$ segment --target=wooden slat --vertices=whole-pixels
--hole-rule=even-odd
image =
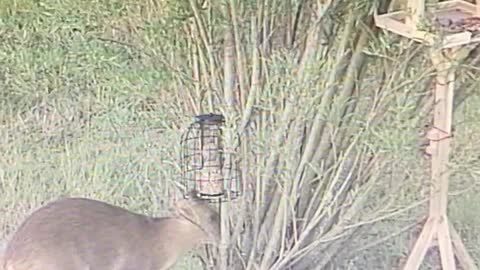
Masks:
[[[403,269],[404,270],[418,270],[432,242],[437,231],[437,227],[438,221],[433,218],[428,218],[413,248]]]
[[[456,33],[451,35],[445,36],[443,40],[442,39],[442,44],[441,48],[451,48],[460,46],[468,44],[475,42],[475,41],[472,37],[472,33],[470,32],[463,32],[459,33]],[[480,41],[480,38],[476,38],[477,42]]]
[[[468,11],[468,12],[473,14],[475,12],[476,6],[473,4],[466,1],[460,0],[454,0],[450,1],[443,1],[429,5],[429,7],[430,7],[438,9],[445,9],[452,8],[459,9],[464,11]]]
[[[382,28],[394,33],[414,40],[422,43],[427,42],[433,42],[435,36],[427,32],[415,30],[409,27],[405,24],[397,20],[393,19],[388,16],[375,16],[375,22],[378,27]]]
[[[458,261],[460,265],[463,269],[470,270],[478,270],[477,266],[475,264],[474,260],[472,259],[463,243],[463,242],[460,236],[457,232],[453,226],[449,221],[449,228],[455,253],[458,259]]]
[[[416,30],[418,25],[423,18],[425,13],[425,1],[423,0],[408,0],[407,5],[407,14],[405,22],[408,27],[413,29]]]
[[[448,221],[445,215],[440,221],[438,227],[437,236],[440,253],[442,269],[445,270],[456,270],[456,265],[455,258],[453,250],[452,242],[449,230]]]
[[[434,217],[439,222],[437,230],[437,237],[441,260],[443,270],[455,270],[456,266],[450,234],[448,230],[447,209],[448,201],[449,175],[449,171],[447,166],[451,148],[450,145],[450,138],[445,138],[438,141],[432,141],[437,147],[437,151],[432,155],[431,164],[431,176],[433,184],[431,189],[430,208],[430,216]],[[451,134],[453,111],[453,99],[454,91],[455,71],[452,67],[451,59],[456,57],[455,51],[442,51],[433,50],[431,57],[432,62],[437,72],[434,93],[434,116],[433,127],[447,136]],[[448,53],[448,58],[444,55]]]

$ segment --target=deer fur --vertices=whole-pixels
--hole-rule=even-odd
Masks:
[[[7,244],[5,251],[3,266],[5,270],[91,270],[95,269],[116,270],[163,270],[168,269],[176,263],[177,259],[200,244],[207,243],[217,244],[220,238],[219,215],[208,204],[197,199],[189,200],[180,200],[174,206],[175,216],[155,218],[131,212],[125,209],[99,201],[82,198],[62,198],[47,204],[35,211],[23,222]]]

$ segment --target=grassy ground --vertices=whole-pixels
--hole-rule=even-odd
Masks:
[[[6,238],[29,212],[48,200],[64,195],[89,197],[107,201],[146,214],[164,215],[168,202],[167,196],[171,181],[179,176],[177,161],[179,136],[188,119],[175,105],[178,100],[168,72],[159,67],[159,59],[152,56],[169,46],[164,31],[159,28],[161,6],[146,8],[131,1],[94,1],[88,6],[81,0],[55,1],[0,0],[0,153],[0,210],[0,238]],[[473,182],[479,179],[478,152],[480,148],[476,143],[480,137],[479,113],[480,99],[477,94],[457,110],[457,145],[453,165],[456,169],[452,179],[453,191],[468,190],[451,198],[450,215],[476,260],[480,263],[480,215],[480,198]],[[390,241],[388,245],[367,249],[351,261],[354,269],[375,265],[372,269],[382,269],[382,257],[396,256],[405,252],[406,241],[404,237]],[[178,264],[177,269],[195,269],[189,257]],[[377,231],[385,234],[391,224],[382,224]]]
[[[131,17],[125,16],[129,8],[135,9],[135,5],[107,4],[100,1],[87,5],[80,1],[1,1],[0,6],[0,63],[0,162],[0,207],[2,214],[0,218],[0,238],[6,238],[29,212],[43,203],[63,195],[82,196],[107,201],[142,213],[160,215],[166,214],[168,203],[167,193],[172,179],[179,176],[176,161],[182,115],[165,113],[162,104],[171,103],[169,89],[161,83],[166,81],[163,74],[152,61],[142,56],[138,50],[108,41],[112,37],[126,42],[140,13],[133,12]],[[194,269],[187,260],[177,269]],[[151,39],[158,37],[155,33],[148,33]]]

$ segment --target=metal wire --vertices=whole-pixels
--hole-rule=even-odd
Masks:
[[[181,142],[182,153],[181,154],[182,178],[186,188],[185,194],[186,198],[192,191],[200,198],[215,201],[224,201],[228,199],[233,199],[241,195],[243,186],[241,182],[241,177],[238,162],[236,161],[234,153],[225,153],[224,148],[223,135],[222,128],[225,122],[223,116],[218,114],[205,114],[196,116],[193,123],[189,127],[182,137]]]

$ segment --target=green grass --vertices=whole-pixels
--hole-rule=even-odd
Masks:
[[[128,27],[136,28],[135,23],[149,23],[138,13],[125,11],[135,2],[92,1],[90,5],[85,5],[84,1],[1,1],[0,6],[0,34],[2,38],[0,45],[0,150],[0,184],[1,198],[0,239],[5,239],[33,209],[48,201],[65,195],[89,197],[113,203],[141,213],[164,216],[169,205],[168,188],[178,176],[177,165],[179,136],[184,125],[182,114],[166,114],[175,98],[171,91],[167,74],[138,49],[104,40],[113,39],[125,42],[136,42],[128,39]],[[195,260],[187,258],[179,264],[178,269],[195,269]],[[159,42],[158,33],[150,31],[149,41]]]

